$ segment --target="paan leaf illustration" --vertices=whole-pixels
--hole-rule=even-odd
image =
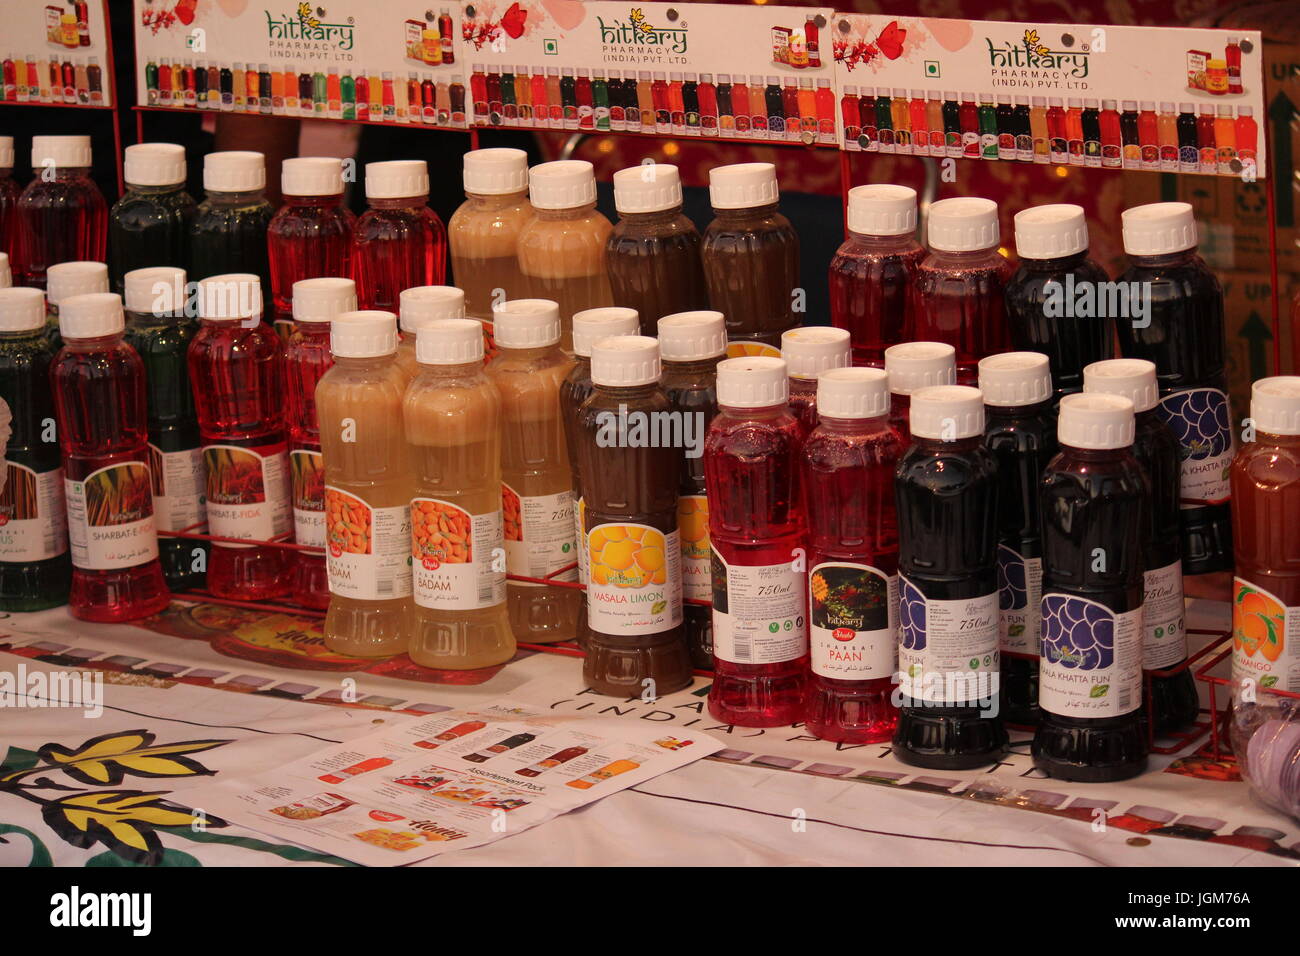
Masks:
[[[56,743],[47,744],[38,751],[45,762],[61,768],[71,777],[84,783],[116,785],[127,776],[159,778],[214,774],[188,756],[231,742],[227,740],[194,740],[154,746],[155,734],[142,730],[132,730],[104,735],[87,741],[79,748],[71,750]]]
[[[189,827],[201,819],[193,810],[165,801],[162,793],[153,792],[108,790],[82,793],[46,802],[42,808],[42,817],[45,823],[67,842],[80,848],[88,848],[102,842],[108,849],[132,862],[154,866],[161,861],[164,849],[154,827]],[[224,821],[205,816],[202,821],[205,826],[225,826]]]

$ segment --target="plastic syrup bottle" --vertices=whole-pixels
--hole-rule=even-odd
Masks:
[[[262,321],[262,291],[257,275],[231,274],[211,277],[199,283],[198,302],[201,324],[188,349],[189,375],[195,399],[206,472],[206,508],[209,534],[219,537],[264,541],[287,538],[293,528],[285,421],[283,346],[274,331]],[[285,549],[268,546],[214,542],[209,556],[207,590],[219,597],[257,602],[285,594],[292,557]]]
[[[614,305],[606,264],[606,244],[613,228],[608,219],[596,210],[596,188],[592,164],[584,161],[568,160],[537,165],[529,171],[530,196],[536,215],[521,231],[518,244],[519,264],[531,296],[556,302],[562,323],[561,346],[566,352],[571,350],[571,316],[580,311]]]
[[[997,498],[997,546],[1001,712],[1008,723],[1032,726],[1038,722],[1037,691],[1039,608],[1042,592],[1042,529],[1039,508],[1039,483],[1044,469],[1057,453],[1055,413],[1048,357],[1035,352],[1014,352],[983,358],[979,364],[979,385],[985,405],[984,443],[997,461],[1000,486]]]
[[[1132,401],[1115,395],[1074,393],[1060,402],[1058,437],[1061,449],[1041,479],[1044,555],[1039,696],[1041,719],[1031,747],[1035,766],[1055,778],[1095,782],[1127,779],[1145,770],[1148,744],[1142,714],[1142,673],[1143,542],[1147,529],[1150,485],[1133,452],[1134,422]]]
[[[683,197],[678,167],[666,164],[646,163],[616,172],[613,177],[615,202],[620,218],[606,242],[606,259],[614,303],[637,310],[642,320],[642,333],[653,336],[658,319],[668,315],[708,308],[708,299],[700,255],[701,239],[693,223],[682,212]]]
[[[916,239],[916,193],[912,188],[888,184],[857,186],[849,190],[847,221],[848,235],[830,263],[829,280],[832,324],[851,333],[855,364],[883,367],[884,349],[905,340],[911,333],[913,305],[912,290],[920,261],[926,253]]]
[[[3,240],[13,256],[12,268],[19,285],[45,288],[47,269],[53,264],[70,261],[105,261],[108,208],[103,196],[90,177],[92,161],[90,136],[85,135],[71,136],[33,136],[32,141],[32,167],[35,173],[19,197],[15,216],[16,244],[10,248],[10,239]]]
[[[884,353],[884,364],[891,396],[890,422],[901,434],[905,448],[911,441],[910,422],[911,396],[924,387],[956,384],[956,351],[952,345],[936,342],[908,342],[888,347]]]
[[[494,311],[494,330],[498,353],[486,370],[502,397],[501,486],[507,568],[510,575],[561,582],[576,582],[578,558],[574,534],[572,476],[561,419],[560,388],[573,363],[560,348],[561,324],[557,304],[548,300],[527,299],[504,303]],[[519,642],[547,643],[574,639],[581,593],[576,589],[511,580],[507,587],[511,625]]]
[[[293,513],[294,540],[297,545],[326,549],[325,478],[315,397],[316,385],[334,363],[330,348],[330,322],[341,314],[357,310],[355,283],[350,278],[320,277],[298,280],[292,289],[293,328],[285,345],[286,414]],[[325,555],[299,551],[294,559],[290,590],[295,601],[320,611],[328,607],[330,597]]]
[[[713,668],[712,615],[711,554],[708,529],[708,507],[702,447],[707,428],[718,411],[716,381],[718,364],[725,358],[727,345],[724,315],[713,311],[695,311],[666,316],[658,321],[658,334],[662,366],[661,384],[679,424],[685,451],[678,489],[678,527],[681,549],[683,599],[698,602],[682,604],[686,639],[694,667],[701,669]]]
[[[293,320],[292,293],[295,282],[320,277],[352,277],[354,214],[343,206],[344,183],[342,160],[326,157],[286,158],[281,167],[281,188],[285,202],[271,220],[268,229],[271,287],[276,328]]]
[[[518,259],[518,241],[524,227],[535,216],[528,197],[529,185],[527,155],[523,150],[504,148],[470,150],[464,156],[463,180],[466,199],[450,218],[448,231],[453,279],[465,292],[465,314],[490,324],[493,303],[523,298],[527,290]]]
[[[729,356],[760,355],[778,357],[781,333],[800,325],[796,299],[799,277],[799,237],[786,217],[779,212],[775,167],[769,163],[745,163],[710,169],[710,199],[715,218],[705,230],[702,257],[711,307],[723,313],[728,323]]]
[[[13,414],[5,455],[7,473],[0,501],[0,611],[38,611],[67,603],[71,577],[64,492],[64,475],[60,457],[49,371],[56,352],[46,332],[44,297],[39,289],[0,288],[0,398]]]
[[[1251,679],[1259,686],[1300,694],[1300,644],[1288,639],[1300,605],[1300,537],[1295,534],[1296,517],[1300,514],[1300,377],[1286,376],[1261,379],[1253,384],[1250,411],[1255,430],[1254,441],[1242,443],[1231,469],[1233,521],[1238,531],[1235,537],[1235,574],[1232,595],[1233,656],[1231,677],[1238,686]]]
[[[17,240],[16,211],[21,190],[13,176],[13,169],[15,157],[13,136],[0,136],[0,252],[7,256],[17,256]]]
[[[999,633],[996,520],[1000,478],[995,457],[984,445],[984,401],[978,389],[962,386],[936,386],[913,393],[911,403],[912,442],[895,471],[895,493],[900,542],[899,667],[901,707],[893,749],[901,761],[919,766],[952,770],[983,766],[997,760],[1008,740],[998,705]]]
[[[789,405],[799,422],[801,439],[816,426],[818,418],[816,403],[819,375],[830,369],[852,366],[850,336],[847,330],[827,327],[809,327],[786,331],[781,338],[781,356],[786,363],[789,377]]]
[[[1069,203],[1031,207],[1015,214],[1015,243],[1020,263],[1004,290],[1006,314],[1013,346],[1019,350],[1041,352],[1047,356],[1056,397],[1082,390],[1082,371],[1085,366],[1114,356],[1115,316],[1103,314],[1102,292],[1107,273],[1088,256],[1089,237],[1083,208]],[[1093,304],[1075,309],[1081,295]]]
[[[143,268],[167,266],[185,269],[190,266],[189,235],[197,205],[185,188],[187,169],[184,147],[168,143],[145,143],[126,147],[124,154],[124,180],[128,189],[110,210],[108,224],[108,253],[114,291],[124,295],[124,278],[127,272]]]
[[[1008,350],[1010,341],[1004,306],[1004,285],[1013,273],[1012,265],[1000,254],[997,204],[984,198],[964,197],[937,201],[930,206],[927,234],[930,252],[920,264],[916,284],[915,339],[943,341],[957,348],[958,382],[971,385],[976,379],[976,364],[980,358]]]
[[[1093,364],[1084,369],[1084,392],[1119,395],[1132,401],[1135,411],[1133,453],[1147,475],[1151,490],[1151,506],[1147,512],[1147,528],[1143,541],[1144,593],[1142,655],[1144,671],[1153,672],[1143,689],[1150,692],[1145,706],[1156,735],[1183,729],[1197,720],[1200,704],[1194,677],[1188,668],[1168,676],[1159,675],[1179,666],[1188,655],[1182,573],[1179,496],[1179,446],[1176,438],[1158,412],[1158,390],[1155,365],[1141,359],[1117,359]]]
[[[691,685],[691,661],[684,637],[677,493],[682,470],[683,448],[647,441],[644,437],[655,418],[671,412],[669,401],[659,381],[661,372],[658,341],[641,335],[603,338],[591,347],[593,390],[579,411],[579,453],[585,505],[585,530],[589,560],[587,653],[582,678],[595,692],[620,697],[658,697]]]
[[[134,270],[125,274],[125,341],[134,348],[144,363],[150,461],[156,528],[160,532],[208,533],[204,500],[206,481],[198,423],[187,361],[189,344],[199,329],[198,319],[187,306],[186,274],[181,268],[162,266]],[[168,586],[173,592],[204,586],[209,547],[206,542],[160,536],[159,557]]]
[[[578,449],[579,435],[578,414],[582,404],[593,390],[590,353],[595,342],[611,336],[636,335],[640,329],[639,318],[634,310],[615,307],[606,307],[579,312],[573,316],[573,334],[574,363],[560,387],[561,416],[572,476],[573,506],[578,578],[584,589],[579,594],[576,641],[584,645],[588,627],[587,598],[585,589],[589,583],[585,533],[583,527],[584,502]]]
[[[430,322],[443,319],[457,319],[466,317],[466,294],[459,288],[448,286],[419,286],[401,291],[399,298],[399,327],[401,335],[396,357],[396,363],[405,376],[408,384],[418,371],[416,344],[418,330]]]
[[[365,164],[365,188],[368,207],[357,221],[353,234],[354,276],[357,282],[359,302],[366,309],[398,311],[400,291],[416,286],[444,284],[446,269],[447,241],[445,228],[436,213],[427,206],[430,187],[427,163],[422,160],[400,160]]]
[[[768,357],[730,359],[718,365],[717,384],[719,412],[708,429],[705,448],[705,469],[713,560],[713,616],[715,679],[709,693],[709,712],[716,720],[747,727],[783,726],[801,720],[808,659],[805,527],[799,483],[799,425],[788,405],[788,371],[784,360]]]
[[[120,296],[110,293],[92,293],[65,299],[59,316],[64,344],[51,366],[50,379],[62,455],[73,570],[69,603],[72,616],[88,621],[119,622],[150,616],[167,608],[170,598],[159,562],[148,448],[144,366],[136,352],[123,340],[124,320]]]
[[[825,371],[818,379],[819,422],[801,449],[801,478],[808,531],[810,673],[803,716],[809,731],[821,739],[853,744],[881,742],[893,737],[898,713],[892,697],[897,670],[898,532],[893,489],[895,467],[904,447],[901,435],[889,422],[890,396],[886,372],[872,368],[843,368]]]
[[[408,652],[413,661],[428,668],[467,669],[503,664],[514,656],[516,645],[508,613],[500,472],[501,466],[502,396],[484,371],[482,324],[474,319],[434,320],[420,327],[416,346],[419,370],[403,399],[403,415],[416,483],[411,503],[411,548],[414,602]]]
[[[414,485],[402,413],[406,380],[393,359],[397,349],[397,319],[390,311],[346,312],[332,319],[330,343],[334,363],[317,384],[316,397],[325,479],[327,569],[331,598],[323,627],[325,644],[336,653],[359,657],[387,657],[407,650],[412,616],[411,509]]]
[[[58,325],[61,305],[66,299],[83,294],[108,292],[110,286],[107,266],[103,262],[75,261],[56,263],[46,270],[47,333],[57,350],[61,342]]]
[[[267,233],[274,211],[263,195],[266,177],[264,155],[258,152],[226,151],[207,154],[204,163],[204,186],[206,197],[199,206],[192,224],[190,243],[191,264],[189,272],[192,279],[234,274],[252,274],[257,276],[262,295],[271,288]]]
[[[1140,284],[1132,288],[1149,290],[1149,316],[1116,323],[1124,357],[1142,358],[1155,362],[1161,397],[1158,409],[1180,443],[1181,471],[1180,497],[1183,541],[1182,557],[1184,574],[1197,574],[1228,569],[1232,566],[1229,470],[1235,444],[1226,386],[1223,299],[1219,282],[1196,252],[1197,234],[1191,205],[1184,203],[1157,203],[1128,209],[1122,213],[1124,247],[1131,264],[1117,281]]]

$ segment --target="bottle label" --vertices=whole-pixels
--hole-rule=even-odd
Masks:
[[[325,491],[327,542],[327,574],[331,593],[346,598],[362,600],[389,600],[409,597],[411,593],[411,511],[409,505],[374,507],[347,491],[327,484]]]
[[[905,577],[900,576],[899,629],[900,636],[899,663],[900,688],[905,697],[934,703],[963,704],[996,696],[999,665],[999,628],[998,595],[996,591],[970,599],[947,600],[927,599],[919,588]]]
[[[976,159],[980,157],[981,153],[981,143],[979,134],[972,131],[965,131],[961,134],[962,152],[963,156],[968,159]]]
[[[762,357],[780,357],[780,350],[768,344],[747,339],[734,339],[728,341],[727,352],[728,358]]]
[[[709,542],[707,497],[703,494],[678,497],[678,526],[681,543],[683,596],[691,600],[710,601],[712,597],[711,568],[711,550]]]
[[[574,525],[577,565],[578,579],[585,589],[589,582],[589,556],[587,552],[587,537],[584,529],[585,515],[585,498],[579,497],[576,501],[574,508]]]
[[[572,582],[578,580],[573,500],[572,490],[544,496],[521,496],[503,481],[502,492],[505,550],[509,574],[535,578],[546,578],[561,582]],[[515,581],[513,585],[519,587],[539,587],[545,585]]]
[[[667,534],[643,524],[600,524],[587,533],[590,583],[587,590],[589,627],[595,632],[623,636],[657,634],[674,629],[682,623],[682,577],[679,533],[675,530]]]
[[[176,532],[189,531],[205,534],[206,516],[204,497],[206,479],[202,449],[198,447],[177,452],[165,452],[150,443],[149,450],[156,522],[158,530]]]
[[[291,452],[290,459],[295,543],[302,545],[324,548],[326,543],[325,515],[325,487],[322,455],[318,450],[298,449]]]
[[[7,463],[7,474],[3,489],[0,493],[0,562],[31,562],[47,560],[68,551],[67,531],[67,511],[64,499],[64,475],[61,467],[45,472],[38,472],[11,461]]]
[[[73,565],[82,570],[115,570],[135,567],[156,559],[159,553],[153,507],[150,468],[142,462],[130,461],[101,468],[80,481],[64,480],[69,535]]]
[[[714,548],[712,554],[713,637],[715,657],[737,664],[771,664],[797,660],[808,653],[808,635],[805,618],[806,584],[804,571],[798,570],[793,562],[753,566],[729,565]]]
[[[1179,443],[1181,465],[1180,482],[1180,505],[1186,509],[1227,502],[1230,497],[1229,472],[1235,448],[1228,397],[1223,391],[1212,388],[1196,388],[1172,393],[1163,397],[1157,407],[1160,416],[1170,427]]]
[[[266,541],[286,536],[291,531],[290,490],[286,444],[282,442],[273,445],[251,448],[228,445],[209,445],[202,450],[206,471],[206,508],[210,534],[215,536]],[[219,546],[236,548],[249,546],[224,544]]]
[[[982,159],[991,160],[999,158],[999,138],[996,134],[988,133],[980,134],[980,146]]]
[[[496,606],[505,602],[506,590],[502,516],[500,511],[474,515],[449,502],[431,498],[414,498],[410,506],[412,572],[415,603],[423,607],[446,610],[465,611]]]
[[[897,672],[897,620],[898,578],[869,565],[839,562],[817,564],[809,573],[809,634],[812,671],[819,676],[841,680],[867,680],[893,677]]]
[[[1234,682],[1238,687],[1247,679],[1254,680],[1258,686],[1300,694],[1300,608],[1289,607],[1273,594],[1243,578],[1235,577],[1233,586],[1232,613],[1233,643],[1232,674]]]
[[[1187,657],[1187,643],[1184,619],[1185,611],[1181,561],[1175,561],[1165,567],[1147,571],[1144,576],[1143,641],[1143,668],[1147,670],[1160,670],[1174,666]]]
[[[1059,716],[1086,718],[1105,718],[1121,716],[1135,711],[1141,704],[1142,676],[1142,608],[1120,614],[1097,602],[1073,595],[1053,592],[1044,595],[1041,602],[1042,630],[1039,682],[1039,703],[1044,710]]]
[[[1011,653],[1038,655],[1039,622],[1038,612],[1042,590],[1042,562],[1040,558],[1026,558],[1011,548],[999,545],[997,551],[998,564],[1000,649]]]

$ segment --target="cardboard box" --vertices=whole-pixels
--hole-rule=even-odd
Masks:
[[[1274,364],[1274,335],[1272,327],[1272,281],[1269,272],[1221,271],[1217,274],[1223,289],[1226,344],[1227,377],[1233,413],[1238,420],[1248,415],[1251,386],[1256,379],[1279,373]],[[1279,331],[1283,370],[1289,369],[1294,333],[1292,317],[1293,298],[1300,289],[1300,282],[1293,277],[1289,283],[1282,279],[1278,290],[1280,314]]]

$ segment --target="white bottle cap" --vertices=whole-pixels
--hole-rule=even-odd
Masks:
[[[282,193],[287,196],[334,196],[342,194],[344,190],[342,160],[329,157],[301,157],[287,159],[282,163],[281,182]]]
[[[15,160],[14,138],[11,136],[0,136],[0,169],[7,169],[13,167]]]
[[[1059,406],[1058,431],[1058,443],[1072,448],[1102,450],[1124,448],[1134,444],[1134,404],[1127,398],[1117,395],[1097,393],[1077,393],[1063,397]]]
[[[657,324],[657,328],[662,360],[666,362],[684,362],[699,361],[725,354],[728,346],[723,312],[703,310],[678,313],[662,317]]]
[[[431,320],[421,325],[417,334],[415,350],[418,363],[428,365],[462,365],[481,361],[484,355],[483,324],[476,319],[456,318],[442,318]]]
[[[544,299],[519,299],[505,302],[499,307],[493,307],[494,339],[497,347],[523,349],[556,345],[561,339],[561,323],[558,303]]]
[[[719,405],[741,408],[762,408],[785,404],[788,399],[788,372],[786,363],[783,359],[772,357],[745,357],[725,360],[718,364],[716,386]]]
[[[1014,215],[1014,228],[1017,253],[1022,258],[1034,260],[1048,260],[1074,255],[1088,249],[1089,239],[1085,213],[1082,207],[1074,204],[1047,204],[1024,209]]]
[[[816,406],[821,418],[863,419],[887,415],[890,405],[888,375],[883,369],[860,367],[846,367],[828,370],[817,378]]]
[[[365,167],[365,194],[368,199],[384,199],[411,198],[427,196],[430,188],[427,164],[424,160],[399,160],[369,163]]]
[[[917,198],[915,190],[909,187],[889,184],[871,184],[851,188],[848,195],[848,228],[850,232],[870,236],[884,236],[905,235],[915,232],[917,215]]]
[[[182,146],[169,143],[143,143],[126,147],[124,151],[124,181],[129,185],[152,187],[184,184],[187,174],[186,154]]]
[[[999,240],[998,208],[992,200],[976,197],[960,197],[937,201],[930,206],[927,230],[928,244],[931,249],[956,252],[981,250],[997,247]]]
[[[90,135],[46,136],[33,136],[31,164],[34,170],[39,170],[48,165],[58,168],[87,168],[93,165]]]
[[[49,267],[46,274],[46,293],[48,302],[57,308],[66,299],[77,295],[93,293],[105,293],[109,291],[109,282],[107,266],[103,263],[90,261],[74,261],[55,264]]]
[[[671,209],[683,205],[682,190],[678,168],[670,164],[645,163],[613,173],[613,181],[616,210],[621,214],[647,213]]]
[[[635,335],[605,337],[594,343],[591,350],[591,375],[594,384],[607,387],[634,387],[658,382],[661,372],[661,367],[658,341],[652,337]]]
[[[319,277],[295,281],[291,289],[293,318],[297,322],[328,322],[340,314],[357,310],[357,299],[355,282],[351,279],[336,277]]]
[[[1035,352],[1010,352],[985,357],[978,362],[978,388],[983,393],[985,405],[1000,407],[1013,407],[1035,405],[1049,400],[1052,395],[1052,383],[1047,355]]]
[[[850,333],[844,329],[828,327],[808,327],[789,330],[781,334],[781,357],[786,361],[789,378],[816,379],[823,371],[852,365]]]
[[[612,336],[635,335],[639,333],[640,325],[637,310],[623,307],[600,307],[575,313],[572,318],[572,337],[574,354],[583,357],[590,357],[593,344],[600,339]]]
[[[337,358],[369,358],[386,356],[395,352],[398,344],[397,327],[397,316],[390,312],[378,310],[363,310],[342,313],[330,321],[330,352]]]
[[[911,396],[910,419],[910,431],[914,436],[944,441],[955,441],[980,435],[984,433],[984,413],[983,396],[977,388],[954,385],[924,387]]]
[[[709,172],[709,187],[711,206],[716,209],[752,208],[776,203],[780,197],[774,164],[760,162],[728,165],[712,168]]]
[[[923,341],[898,344],[887,348],[884,353],[885,370],[888,374],[891,393],[910,396],[921,388],[942,385],[954,385],[956,381],[955,348],[945,343]]]
[[[1285,436],[1300,435],[1300,376],[1275,376],[1258,380],[1253,384],[1250,406],[1250,414],[1257,432]]]
[[[7,253],[0,252],[0,288],[7,288],[12,286],[12,275],[9,257]]]
[[[1084,368],[1083,392],[1118,395],[1130,400],[1136,413],[1144,412],[1155,407],[1159,399],[1156,367],[1153,362],[1140,359],[1114,359],[1091,363]]]
[[[162,266],[132,270],[124,275],[124,303],[126,311],[157,316],[169,315],[183,311],[186,303],[186,271],[178,267]]]
[[[266,182],[265,159],[263,153],[252,151],[225,151],[210,153],[205,157],[203,179],[205,192],[243,192],[263,190]]]
[[[579,160],[565,160],[545,163],[532,167],[529,172],[530,199],[534,207],[545,209],[567,209],[588,205],[596,201],[596,187],[593,164]]]
[[[430,321],[445,319],[459,319],[465,317],[465,294],[461,289],[450,286],[421,286],[403,290],[399,295],[400,329],[405,334],[414,334]]]
[[[527,152],[512,148],[488,148],[466,152],[463,162],[463,186],[465,193],[480,195],[503,195],[527,191],[529,183]]]
[[[231,273],[214,276],[198,281],[198,306],[200,318],[212,321],[241,321],[260,318],[263,302],[259,276],[252,274]]]
[[[60,307],[59,328],[64,339],[90,339],[122,332],[124,328],[124,318],[121,298],[115,293],[99,292],[76,295],[64,300]]]
[[[1124,252],[1131,256],[1147,256],[1169,254],[1193,248],[1197,245],[1197,232],[1192,206],[1182,202],[1165,202],[1144,205],[1124,210],[1121,215]]]
[[[45,295],[37,288],[18,287],[0,289],[0,332],[22,332],[38,330],[44,327],[46,323]]]

